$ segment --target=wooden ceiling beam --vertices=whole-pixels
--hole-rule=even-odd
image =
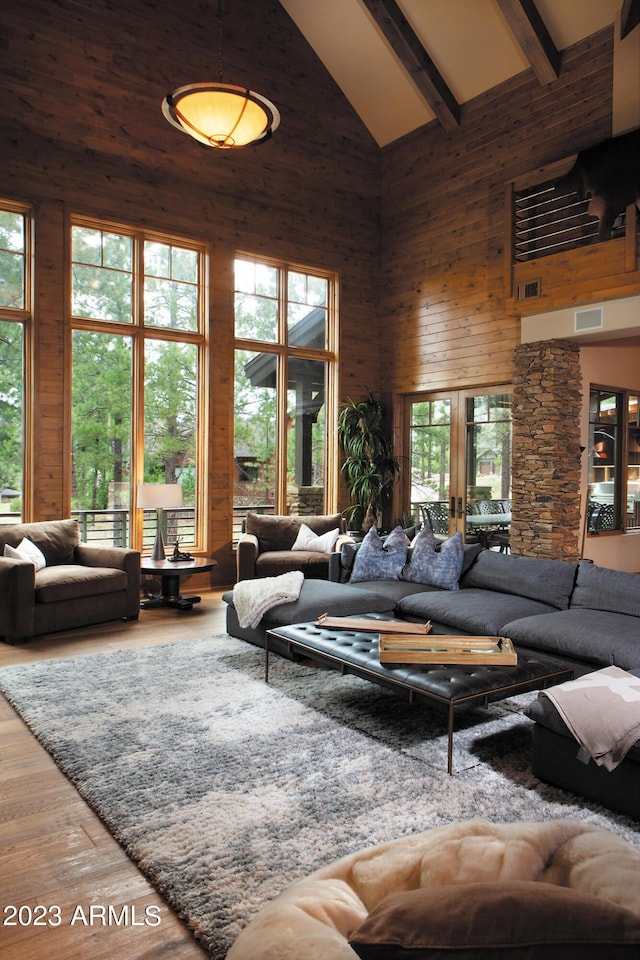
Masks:
[[[552,82],[559,76],[560,62],[560,55],[533,0],[497,0],[510,28],[529,62],[539,82],[544,85]]]
[[[632,30],[640,24],[640,0],[624,0],[621,12],[620,35],[620,39],[624,39]]]
[[[404,15],[395,0],[363,0],[366,7],[440,123],[447,132],[454,132],[460,126],[460,106],[445,81]]]

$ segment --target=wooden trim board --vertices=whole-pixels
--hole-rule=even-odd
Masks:
[[[332,617],[325,613],[317,618],[316,625],[323,628],[346,629],[365,632],[419,635],[427,635],[431,629],[431,621],[422,624],[402,621],[348,617]]]

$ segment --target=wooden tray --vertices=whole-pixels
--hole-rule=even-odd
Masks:
[[[380,663],[437,663],[474,665],[479,664],[492,664],[517,665],[517,655],[510,639],[495,637],[453,636],[433,636],[426,639],[396,634],[381,634],[379,644]]]
[[[327,627],[335,629],[347,629],[366,632],[372,632],[381,634],[388,633],[426,636],[431,630],[431,622],[429,621],[423,624],[400,621],[350,617],[332,617],[325,613],[318,617],[316,625],[320,627]]]

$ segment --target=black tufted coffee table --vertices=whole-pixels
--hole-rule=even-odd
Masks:
[[[265,639],[265,681],[269,683],[269,638],[275,638],[286,643],[291,654],[300,654],[338,670],[343,674],[352,674],[390,689],[407,691],[410,704],[418,696],[446,706],[448,710],[448,774],[453,772],[453,753],[454,712],[456,708],[480,702],[486,708],[490,700],[497,700],[535,689],[539,689],[572,679],[573,671],[543,658],[519,652],[517,666],[504,665],[380,664],[377,634],[322,627],[310,622],[278,627],[267,631]]]

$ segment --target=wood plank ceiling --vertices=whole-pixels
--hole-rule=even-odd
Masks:
[[[435,119],[450,133],[460,125],[465,102],[530,67],[541,85],[552,83],[560,74],[562,49],[613,23],[621,40],[640,23],[640,0],[519,0],[324,0],[320,4],[303,0],[279,0],[323,62],[381,147]]]

